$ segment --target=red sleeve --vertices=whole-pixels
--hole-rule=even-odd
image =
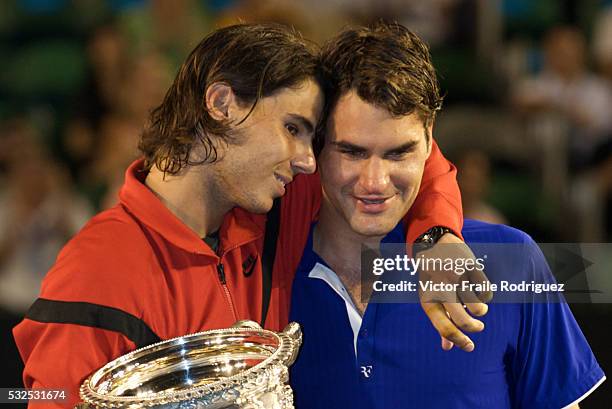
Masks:
[[[318,172],[311,175],[298,175],[291,184],[287,185],[287,191],[281,200],[281,208],[279,234],[277,242],[277,250],[273,272],[272,295],[269,311],[278,311],[276,317],[268,313],[267,327],[277,330],[282,330],[288,321],[292,282],[309,235],[311,224],[318,216],[321,200],[321,186]]]
[[[425,165],[423,177],[418,195],[410,210],[404,218],[407,228],[407,243],[412,243],[422,234],[434,226],[443,226],[452,230],[458,237],[462,238],[461,231],[463,224],[463,217],[460,191],[456,179],[457,170],[454,165],[445,158],[434,139],[432,143],[432,151]]]
[[[119,229],[123,224],[105,219],[102,223],[91,222],[62,249],[54,265],[44,278],[41,287],[40,298],[48,300],[97,304],[123,311],[139,318],[143,318],[142,294],[148,294],[150,272],[143,260],[148,258],[142,244],[134,239],[137,226]],[[65,389],[69,395],[65,402],[45,403],[30,403],[33,408],[45,407],[54,408],[62,407],[71,408],[79,401],[79,387],[86,377],[110,361],[134,349],[137,345],[120,332],[72,323],[42,322],[27,318],[13,329],[15,341],[24,364],[23,381],[26,388]],[[132,245],[125,245],[126,240]]]
[[[25,319],[13,331],[20,354],[25,364],[23,375],[23,380],[25,388],[61,389],[66,391],[67,397],[66,401],[48,402],[31,402],[29,408],[72,408],[81,400],[79,396],[79,388],[82,382],[93,372],[112,360],[135,348],[134,344],[121,334],[111,331],[71,324],[43,323]]]

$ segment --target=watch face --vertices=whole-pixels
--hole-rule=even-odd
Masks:
[[[421,243],[430,244],[434,244],[446,233],[451,231],[451,230],[441,226],[435,226],[426,232],[419,238],[418,238],[416,242]]]
[[[424,235],[423,242],[425,243],[432,244],[434,241],[434,235],[431,233]]]

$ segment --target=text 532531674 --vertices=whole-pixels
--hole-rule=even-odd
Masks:
[[[16,388],[0,388],[0,404],[7,403],[26,403],[29,401],[37,401],[41,402],[48,401],[66,401],[68,397],[68,393],[64,390],[60,389],[38,389]]]

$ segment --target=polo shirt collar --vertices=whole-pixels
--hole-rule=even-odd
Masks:
[[[172,213],[144,183],[147,173],[143,168],[144,160],[140,159],[132,163],[126,171],[124,183],[119,193],[120,203],[131,213],[144,224],[161,235],[164,239],[185,250],[193,253],[217,257],[210,247],[191,229]],[[237,247],[259,238],[263,235],[263,231],[255,222],[249,212],[236,208],[225,215],[219,234],[222,248],[227,249]]]

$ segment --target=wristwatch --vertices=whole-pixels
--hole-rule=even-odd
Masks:
[[[419,251],[421,251],[433,247],[439,240],[444,234],[449,233],[453,234],[452,230],[446,227],[442,226],[435,226],[430,229],[421,235],[415,240],[415,244],[419,244]]]

